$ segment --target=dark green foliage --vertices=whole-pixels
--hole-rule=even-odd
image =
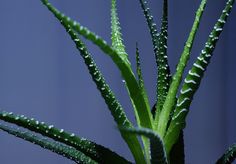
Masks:
[[[194,63],[192,67],[184,81],[184,83],[182,87],[180,95],[177,102],[176,108],[173,115],[170,127],[168,129],[165,139],[168,149],[175,143],[177,139],[181,129],[185,128],[185,119],[189,110],[190,105],[192,101],[193,97],[199,86],[202,78],[211,58],[217,42],[221,33],[223,29],[223,27],[227,20],[227,18],[231,10],[234,0],[228,0],[228,1],[220,17],[214,27],[206,43],[204,48],[197,59]]]
[[[233,144],[233,145],[229,147],[227,151],[217,160],[216,164],[229,164],[233,163],[236,158],[236,144]]]
[[[158,118],[158,113],[161,111],[167,95],[169,89],[170,81],[171,77],[167,59],[167,47],[168,29],[168,0],[164,0],[163,7],[163,13],[161,29],[160,34],[158,40],[158,50],[157,48],[158,56],[158,61],[159,65],[158,68],[157,87],[157,116]]]
[[[56,14],[59,21],[63,16],[63,21],[67,24],[74,30],[89,40],[90,40],[95,44],[104,52],[111,57],[114,63],[116,64],[120,71],[123,78],[124,78],[127,89],[130,96],[131,101],[133,102],[132,105],[133,105],[137,120],[141,121],[137,123],[145,127],[152,128],[152,122],[150,108],[148,100],[147,95],[144,95],[137,82],[134,74],[131,68],[131,65],[128,59],[128,57],[126,53],[124,53],[124,46],[122,52],[118,52],[117,50],[118,50],[123,46],[121,45],[122,41],[119,41],[119,49],[115,49],[114,44],[116,45],[117,44],[113,43],[113,48],[106,43],[103,39],[92,32],[86,28],[80,25],[79,23],[72,20],[68,17],[61,13],[49,3],[46,4],[48,4],[48,8],[55,16]],[[114,25],[112,25],[113,29],[118,30],[120,30],[118,19],[118,18],[114,20],[116,21],[112,21]],[[120,31],[115,32],[120,34],[118,39],[117,37],[118,40],[122,40],[120,37],[121,37]],[[115,19],[117,15],[113,16],[111,17]],[[116,40],[114,37],[113,38],[113,40]],[[112,12],[115,13],[116,15],[116,12]],[[112,6],[115,7],[115,5]]]
[[[158,34],[156,24],[155,24],[146,0],[139,0],[140,3],[142,8],[148,25],[152,40],[155,56],[157,67],[157,74],[158,72],[157,79],[156,99],[157,107],[156,105],[157,111],[157,116],[159,115],[160,109],[161,111],[163,105],[169,88],[170,76],[170,71],[167,58],[167,43],[168,31],[167,33],[168,27],[168,0],[163,0],[163,13],[161,29],[160,34]],[[154,122],[158,125],[157,121]]]
[[[147,98],[146,102],[148,102],[147,96],[144,95],[147,95],[146,89],[145,88],[143,76],[141,66],[140,59],[140,55],[138,45],[138,43],[136,43],[136,71],[138,78],[138,82],[142,95],[146,96],[145,97],[146,100]]]
[[[173,76],[172,80],[166,99],[159,117],[158,121],[157,130],[161,136],[162,137],[164,137],[167,129],[167,125],[168,125],[173,108],[175,105],[177,92],[182,79],[183,73],[190,56],[190,54],[193,43],[202,15],[206,4],[206,0],[202,0],[202,1],[196,13],[195,19],[190,33],[188,38],[185,44],[185,46],[178,63],[175,74]],[[167,149],[167,153],[169,153],[170,149],[168,147]],[[167,142],[165,141],[166,145],[168,141]]]
[[[122,163],[128,163],[128,161],[118,155],[110,150],[102,146],[88,140],[84,138],[81,138],[72,133],[67,132],[62,129],[58,129],[56,128],[52,125],[48,125],[43,122],[41,122],[32,118],[30,119],[26,117],[23,115],[15,115],[12,113],[10,113],[2,111],[1,113],[0,111],[0,119],[6,122],[15,124],[16,125],[20,126],[29,130],[35,132],[59,142],[63,143],[72,147],[85,154],[94,160],[100,162],[110,162],[113,160],[117,160],[121,162]]]
[[[33,132],[23,131],[18,128],[16,128],[10,127],[6,125],[0,124],[0,129],[7,132],[8,133],[20,138],[21,138],[34,144],[41,146],[42,148],[50,150],[56,153],[74,161],[77,163],[86,164],[93,164],[97,163],[84,154],[74,148],[70,146],[68,146],[59,142],[51,141],[47,138],[38,136],[32,133]]]
[[[124,78],[128,91],[129,94],[133,103],[134,110],[136,117],[136,118],[138,125],[149,128],[152,128],[152,119],[150,116],[150,108],[146,94],[142,85],[140,85],[140,80],[137,84],[136,79],[135,81],[137,85],[137,89],[140,95],[139,97],[136,93],[135,95],[131,92],[132,90],[128,88],[134,88],[134,84],[130,87],[129,82],[126,77]],[[121,31],[121,29],[118,17],[116,5],[116,0],[111,0],[111,33],[112,47],[118,52],[122,59],[122,61],[128,61],[128,56],[125,50],[125,45],[124,47]],[[148,152],[149,146],[149,142],[144,138],[142,138],[144,146],[144,149],[146,157],[146,161],[150,161]],[[138,100],[139,99],[134,99],[138,97],[141,98]],[[139,101],[143,99],[145,100],[143,101]]]
[[[149,129],[145,128],[122,128],[121,126],[121,130],[123,131],[127,131],[125,132],[138,135],[142,135],[150,139],[150,145],[151,159],[151,163],[154,164],[167,164],[167,159],[165,150],[163,142],[159,135],[157,134],[153,131]]]
[[[140,60],[140,53],[139,52],[138,43],[136,43],[136,70],[138,77],[138,81],[140,88],[144,89],[144,85],[145,87],[144,82],[142,72]]]
[[[84,60],[85,64],[86,64],[91,76],[92,76],[93,80],[97,86],[97,87],[105,101],[107,105],[110,110],[113,117],[117,124],[117,125],[122,126],[132,127],[131,123],[127,118],[122,107],[115,97],[115,96],[106,82],[103,76],[97,67],[95,63],[84,44],[79,38],[70,26],[70,25],[66,23],[66,17],[65,17],[58,11],[54,8],[52,6],[47,0],[42,0],[42,1],[61,23],[64,27],[76,45],[77,48],[80,52],[80,54]],[[129,136],[121,133],[122,136],[130,148],[130,149],[134,156],[136,161],[144,161],[142,150],[140,145],[136,137],[132,136]]]
[[[179,137],[176,143],[174,144],[172,150],[171,148],[170,156],[170,160],[169,160],[171,164],[184,164],[185,162],[184,144],[184,133],[182,129],[179,136]]]
[[[169,163],[174,164],[185,164],[184,143],[184,137],[183,130],[185,126],[185,121],[194,95],[199,87],[205,71],[209,63],[218,40],[234,3],[234,0],[228,0],[226,6],[214,27],[203,49],[186,76],[179,94],[177,94],[180,86],[185,68],[188,62],[197,30],[198,30],[201,18],[206,6],[207,0],[202,0],[200,5],[197,11],[193,25],[176,69],[172,78],[171,76],[167,56],[168,20],[168,0],[163,0],[163,11],[161,23],[161,28],[159,34],[146,0],[139,0],[150,32],[157,66],[157,79],[155,105],[150,110],[150,105],[145,88],[141,67],[140,56],[138,45],[136,43],[136,67],[137,79],[133,72],[130,61],[123,42],[116,4],[116,0],[111,0],[111,37],[112,45],[107,44],[107,42],[86,27],[84,27],[59,11],[46,0],[41,0],[44,5],[49,9],[60,22],[78,49],[79,53],[87,67],[91,76],[103,98],[120,131],[121,135],[132,153],[136,164],[165,164]],[[66,132],[62,129],[57,129],[52,125],[48,125],[43,122],[28,118],[23,115],[15,115],[11,113],[0,111],[0,120],[14,125],[14,128],[0,123],[0,129],[15,136],[36,144],[42,147],[72,160],[78,163],[86,163],[123,164],[132,163],[109,149],[86,139],[78,137],[75,134]],[[96,45],[106,54],[110,57],[119,70],[125,82],[126,88],[133,106],[134,112],[136,119],[137,128],[134,128],[132,124],[127,117],[123,108],[113,93],[89,52],[79,36],[82,36]],[[232,163],[236,157],[236,146],[234,143],[217,162],[217,164],[225,164]],[[141,135],[141,141],[137,138]],[[19,129],[18,126],[25,129]]]

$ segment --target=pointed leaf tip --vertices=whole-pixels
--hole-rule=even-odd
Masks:
[[[52,125],[47,125],[46,123],[42,122],[39,121],[32,118],[27,118],[26,116],[22,115],[15,115],[11,112],[0,111],[0,120],[25,128],[33,132],[38,133],[56,141],[75,148],[77,150],[83,153],[87,156],[96,161],[103,163],[108,163],[114,160],[116,160],[122,163],[128,163],[128,161],[112,151],[107,148],[97,144],[84,138],[81,138],[77,136],[73,133],[69,133],[67,132],[63,129],[58,129]]]
[[[0,129],[6,132],[19,138],[23,139],[32,143],[40,146],[45,149],[47,149],[51,151],[67,158],[77,163],[86,164],[95,164],[96,162],[91,159],[81,152],[70,146],[63,144],[59,142],[56,142],[45,137],[41,137],[29,131],[24,131],[18,128],[10,127],[6,125],[0,123]]]
[[[161,136],[164,137],[167,130],[167,126],[172,112],[173,108],[175,105],[177,92],[182,79],[183,73],[189,59],[190,55],[190,53],[195,36],[198,29],[201,18],[206,5],[206,0],[202,0],[202,1],[196,13],[195,19],[190,33],[187,41],[186,42],[185,46],[180,58],[178,65],[177,64],[176,72],[173,77],[172,80],[169,90],[164,103],[163,106],[163,108],[160,114],[158,123],[157,128],[158,131]],[[169,150],[166,151],[169,152]]]
[[[228,0],[223,11],[222,12],[220,17],[216,23],[204,47],[199,56],[194,63],[192,67],[189,71],[185,79],[182,87],[178,99],[175,111],[173,116],[171,119],[171,123],[167,131],[165,138],[166,143],[169,143],[165,146],[167,146],[167,150],[169,150],[177,139],[181,130],[185,127],[185,121],[187,114],[188,114],[190,105],[192,101],[194,95],[199,87],[205,71],[207,67],[208,66],[214,50],[217,42],[225,24],[234,3],[234,0]]]

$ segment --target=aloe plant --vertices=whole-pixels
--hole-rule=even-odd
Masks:
[[[185,78],[183,74],[188,61],[194,41],[207,1],[208,0],[202,0],[196,13],[195,19],[176,68],[176,71],[171,72],[169,67],[167,50],[168,30],[168,0],[163,0],[163,7],[161,25],[161,30],[157,29],[147,1],[143,0],[138,1],[144,14],[151,36],[153,47],[154,55],[157,67],[157,75],[155,104],[150,104],[146,90],[142,72],[138,43],[136,43],[136,72],[133,72],[130,61],[123,42],[116,4],[116,0],[111,0],[111,38],[112,44],[110,45],[101,37],[96,34],[76,21],[65,15],[57,9],[47,0],[40,0],[61,24],[74,43],[88,69],[90,75],[106,104],[115,122],[122,137],[128,146],[133,156],[134,161],[130,161],[111,150],[94,142],[57,128],[34,119],[4,111],[0,111],[0,118],[4,123],[0,123],[0,129],[10,134],[40,146],[65,157],[77,163],[130,163],[134,162],[139,164],[148,163],[156,164],[179,163],[184,163],[184,149],[183,130],[185,127],[186,119],[193,97],[200,85],[201,81],[213,54],[214,49],[229,15],[234,4],[234,0],[228,0],[205,45]],[[112,59],[120,72],[123,79],[133,107],[137,125],[133,125],[127,116],[124,109],[107,83],[102,73],[97,66],[95,61],[80,37],[83,37],[93,43]],[[232,163],[236,157],[235,143],[215,162],[219,164],[224,163]],[[13,125],[15,126],[6,125],[5,123]],[[177,93],[180,89],[180,94]]]

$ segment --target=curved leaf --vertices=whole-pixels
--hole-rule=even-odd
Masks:
[[[92,76],[93,80],[97,86],[97,87],[105,101],[115,121],[116,121],[117,125],[122,126],[132,127],[131,123],[126,116],[122,107],[115,97],[115,96],[106,82],[103,76],[99,70],[90,54],[84,44],[76,34],[70,26],[70,25],[66,23],[66,17],[64,17],[59,11],[52,7],[52,5],[46,0],[42,0],[43,4],[48,7],[49,10],[52,11],[55,16],[61,23],[76,45],[76,46],[79,51],[81,56],[84,60],[85,64],[86,64],[91,76]],[[123,137],[130,149],[136,161],[143,162],[145,161],[141,146],[137,138],[133,136],[128,136],[124,134],[121,132],[122,137]]]
[[[173,77],[172,80],[166,99],[159,117],[158,125],[157,130],[162,138],[164,136],[167,129],[167,126],[169,119],[171,113],[174,105],[175,105],[176,96],[179,86],[181,82],[184,69],[185,68],[187,63],[190,56],[190,53],[195,35],[199,26],[200,20],[202,16],[204,9],[206,5],[206,0],[202,0],[201,4],[196,13],[196,16],[190,33],[187,41],[186,42],[183,52],[181,56],[178,64],[176,70],[176,72]],[[169,151],[168,149],[167,153]]]
[[[163,13],[161,29],[160,35],[158,34],[156,24],[155,24],[146,0],[139,0],[145,16],[149,29],[152,39],[153,46],[157,67],[157,74],[158,72],[157,79],[156,102],[158,110],[155,112],[159,113],[161,109],[166,98],[167,93],[169,88],[170,78],[170,71],[168,63],[167,54],[167,43],[168,31],[167,33],[168,27],[168,2],[167,0],[163,0]],[[155,122],[155,126],[156,126],[158,121],[156,121],[159,117],[156,117]]]
[[[136,116],[136,117],[138,121],[138,125],[150,128],[152,128],[152,119],[148,99],[146,94],[143,94],[143,88],[138,85],[136,80],[135,84],[131,85],[129,83],[126,78],[124,78],[127,87],[132,101]],[[125,47],[122,41],[121,33],[120,30],[121,30],[116,7],[116,0],[111,0],[111,5],[112,3],[111,10],[111,17],[112,41],[112,46],[119,54],[123,59],[124,60],[128,60],[128,56],[126,52],[125,51]],[[132,94],[131,91],[134,90],[135,87],[137,87],[136,92],[138,91],[137,95]],[[147,142],[146,144],[144,140],[145,147],[147,146]],[[139,98],[139,99],[137,98],[138,96]]]
[[[42,0],[44,3],[48,8],[57,18],[57,19],[62,20],[74,30],[87,39],[91,41],[95,44],[105,53],[110,56],[121,72],[123,78],[124,78],[126,86],[130,96],[136,115],[137,119],[139,116],[140,120],[140,125],[144,127],[152,128],[152,120],[148,98],[144,97],[143,96],[140,88],[133,72],[131,68],[131,65],[128,59],[124,54],[122,55],[114,49],[107,44],[103,39],[92,32],[85,27],[81,26],[78,22],[72,20],[68,17],[61,13],[55,8],[46,0]]]
[[[0,123],[0,129],[10,134],[23,139],[32,143],[40,146],[45,149],[47,149],[58,154],[63,156],[77,163],[86,164],[95,164],[96,162],[91,159],[84,154],[74,148],[70,146],[68,146],[58,142],[52,141],[47,138],[38,136],[28,131],[23,131],[18,128],[10,127],[6,125],[4,125]]]
[[[224,10],[223,10],[221,15],[214,27],[206,43],[204,48],[197,59],[194,63],[192,67],[184,81],[177,103],[176,109],[175,109],[173,117],[172,116],[170,127],[169,127],[164,140],[165,140],[167,151],[167,153],[175,142],[179,135],[180,130],[184,128],[185,126],[185,120],[191,103],[194,95],[198,88],[205,71],[209,63],[219,37],[223,29],[223,27],[231,10],[234,0],[228,0]]]
[[[167,164],[167,161],[166,154],[163,142],[159,135],[154,132],[153,130],[145,128],[130,128],[120,127],[120,130],[129,133],[133,134],[140,135],[144,136],[150,139],[151,159],[151,163],[154,164]]]
[[[83,138],[79,138],[79,137],[72,133],[65,132],[63,129],[58,129],[56,128],[52,125],[48,125],[43,122],[38,121],[32,118],[30,119],[26,117],[23,115],[15,115],[11,112],[9,113],[1,110],[0,115],[0,120],[20,126],[29,130],[50,138],[54,140],[65,144],[73,147],[87,156],[96,161],[103,163],[108,163],[112,161],[116,160],[122,163],[129,163],[128,161],[118,155],[107,148],[104,147],[88,140]]]

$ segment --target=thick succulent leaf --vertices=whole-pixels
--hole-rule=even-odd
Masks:
[[[149,103],[148,101],[147,94],[144,94],[143,89],[143,87],[138,84],[136,80],[134,81],[132,85],[130,85],[131,83],[129,82],[130,80],[126,78],[124,78],[127,87],[129,92],[135,112],[138,123],[141,126],[152,128],[152,120]],[[117,12],[116,5],[116,0],[111,0],[111,5],[112,3],[111,10],[111,17],[112,41],[112,47],[119,53],[119,57],[120,56],[126,60],[128,60],[128,56],[126,52],[125,51],[125,47],[122,41],[122,38],[120,30],[121,30]],[[136,96],[132,93],[135,88],[138,92]],[[136,98],[139,97],[138,99]]]
[[[118,155],[107,148],[104,147],[88,140],[77,136],[73,133],[70,133],[66,132],[62,129],[58,129],[56,128],[52,125],[48,125],[43,122],[38,121],[32,118],[30,119],[26,117],[23,115],[15,115],[11,112],[9,113],[1,110],[0,115],[0,120],[20,126],[29,130],[47,137],[59,142],[63,143],[74,148],[88,156],[92,159],[99,162],[104,163],[108,163],[112,161],[116,160],[122,163],[129,163],[128,161]]]
[[[116,4],[116,0],[111,0],[111,30],[112,30],[111,34],[112,46],[119,54],[121,56],[124,58],[127,58],[128,56],[125,50],[125,45],[124,47],[121,31],[121,29],[118,16],[117,11]]]
[[[152,40],[155,56],[158,72],[157,79],[157,88],[156,92],[157,96],[156,102],[158,102],[157,104],[158,112],[160,111],[166,98],[167,93],[169,88],[170,76],[170,71],[167,58],[167,41],[168,31],[167,33],[168,27],[168,2],[167,0],[163,0],[163,13],[161,31],[159,36],[158,34],[156,25],[153,20],[153,16],[152,16],[146,0],[139,0],[139,1],[144,12],[145,17],[148,25]]]
[[[151,157],[151,163],[154,164],[167,164],[167,161],[166,154],[163,142],[159,135],[154,132],[153,130],[145,128],[130,128],[120,127],[121,130],[126,132],[129,133],[133,134],[140,135],[144,136],[150,139],[150,143]]]
[[[162,35],[160,39],[159,38],[159,33],[158,35],[156,24],[154,23],[153,16],[152,16],[146,0],[139,0],[140,3],[144,13],[149,29],[152,39],[153,46],[155,55],[156,62],[158,67],[163,67],[162,71],[164,71],[165,75],[168,74],[169,74],[169,68],[166,54],[167,44],[166,39],[167,41],[167,29],[168,25],[167,14],[167,0],[164,0],[163,12],[162,25],[161,31]],[[163,43],[162,42],[159,48],[159,40],[165,41]]]
[[[126,116],[122,107],[115,97],[115,96],[106,82],[103,76],[99,70],[90,54],[84,44],[76,34],[70,26],[70,25],[66,23],[65,19],[67,18],[62,15],[54,8],[52,6],[47,0],[42,0],[43,4],[47,6],[50,11],[52,11],[55,16],[61,23],[64,27],[76,45],[77,49],[80,51],[80,54],[84,60],[84,61],[87,66],[91,76],[92,76],[93,80],[97,86],[97,87],[105,101],[113,117],[117,124],[117,125],[121,126],[132,127],[131,123]],[[133,136],[129,136],[124,134],[121,132],[121,134],[124,139],[128,145],[136,161],[143,162],[145,161],[141,146],[137,138]]]
[[[227,151],[217,160],[216,164],[229,164],[233,163],[236,158],[236,144],[233,144],[233,145],[229,147]]]
[[[200,20],[202,16],[206,4],[206,0],[202,0],[201,4],[196,13],[195,19],[190,33],[187,41],[186,41],[184,49],[179,62],[177,66],[176,72],[173,77],[172,80],[166,99],[161,112],[159,118],[157,129],[161,137],[164,137],[164,135],[167,129],[167,125],[173,108],[175,106],[175,102],[176,96],[179,86],[181,82],[184,69],[185,68],[189,58],[191,49],[192,49],[193,40],[194,40],[196,32],[199,26]]]
[[[169,89],[170,81],[171,77],[167,59],[167,48],[168,28],[168,0],[162,0],[164,1],[163,6],[163,13],[161,29],[160,34],[158,40],[158,50],[157,48],[158,56],[158,61],[159,65],[158,68],[157,87],[157,97],[156,102],[157,104],[156,109],[155,122],[155,126],[158,126],[159,114],[161,111],[167,95]]]
[[[228,1],[224,10],[223,10],[221,15],[214,27],[206,43],[204,48],[197,59],[194,63],[192,67],[184,81],[177,103],[176,108],[169,127],[165,137],[165,141],[167,149],[167,153],[168,152],[178,137],[180,130],[184,128],[185,126],[185,120],[191,103],[194,95],[198,88],[200,84],[201,80],[208,65],[212,56],[212,54],[215,48],[216,44],[223,29],[223,27],[231,10],[234,0],[228,0]]]
[[[136,69],[138,77],[138,80],[139,86],[141,90],[143,97],[147,98],[148,97],[147,94],[145,87],[143,78],[142,73],[140,60],[140,56],[138,47],[138,43],[136,43],[136,67],[137,65]],[[149,142],[145,137],[142,137],[143,142],[144,144],[146,159],[148,161],[150,161],[150,157],[151,159],[149,152],[150,143]],[[140,122],[139,118],[137,118],[138,125],[140,125],[139,122]]]
[[[125,45],[124,47],[121,31],[121,29],[118,17],[116,5],[116,0],[111,0],[111,30],[112,30],[111,34],[112,46],[119,54],[123,59],[124,60],[128,60],[128,56],[125,50]],[[144,112],[147,114],[149,114],[147,118],[150,120],[150,126],[146,125],[143,125],[143,126],[147,127],[152,128],[151,117],[150,113],[150,109],[145,110],[140,108],[138,109],[136,109],[135,101],[134,103],[132,100],[133,108],[134,106],[134,111],[136,116],[138,125],[142,125],[143,119],[139,117],[141,112],[143,113],[141,114],[142,116]],[[149,147],[149,143],[145,138],[141,138],[143,139],[144,149],[145,147],[146,160],[149,161],[149,155],[148,151]],[[139,84],[139,90],[142,97],[145,98],[145,103],[146,101],[149,105],[147,95],[144,92],[144,86],[140,86]],[[129,86],[131,87],[133,87],[134,86]],[[131,96],[133,95],[128,94]],[[147,107],[151,108],[149,106]],[[126,85],[127,86],[128,88],[128,85]],[[145,121],[146,123],[146,120]]]
[[[169,160],[171,164],[173,163],[174,164],[184,164],[185,162],[185,153],[184,148],[185,150],[184,143],[184,134],[183,129],[180,133],[179,137],[177,141],[173,146],[170,153],[170,160]]]
[[[140,60],[140,55],[138,45],[138,43],[136,43],[136,71],[138,76],[138,80],[140,88],[143,88],[145,86],[144,83],[142,72]]]
[[[41,137],[33,133],[28,131],[24,131],[18,128],[12,127],[7,126],[0,123],[0,129],[10,134],[23,139],[32,143],[40,146],[45,149],[47,149],[58,154],[63,156],[77,163],[86,164],[95,164],[96,162],[91,159],[81,152],[70,146],[63,144],[59,142],[52,141],[45,137]]]
[[[130,96],[132,104],[133,104],[136,116],[136,118],[140,118],[140,125],[144,127],[147,127],[152,128],[152,121],[149,103],[147,97],[143,97],[141,90],[133,72],[131,68],[130,62],[128,60],[127,55],[122,55],[106,43],[103,39],[92,32],[85,27],[81,26],[79,23],[72,20],[68,17],[61,13],[49,3],[47,2],[49,1],[44,0],[43,2],[54,15],[60,20],[63,20],[67,24],[75,31],[98,46],[104,53],[110,56],[121,72],[122,76],[125,81],[126,86]]]
[[[145,87],[143,76],[141,66],[140,59],[140,55],[138,45],[138,43],[136,43],[136,70],[138,77],[138,83],[142,93],[143,97],[148,98],[147,93]]]

